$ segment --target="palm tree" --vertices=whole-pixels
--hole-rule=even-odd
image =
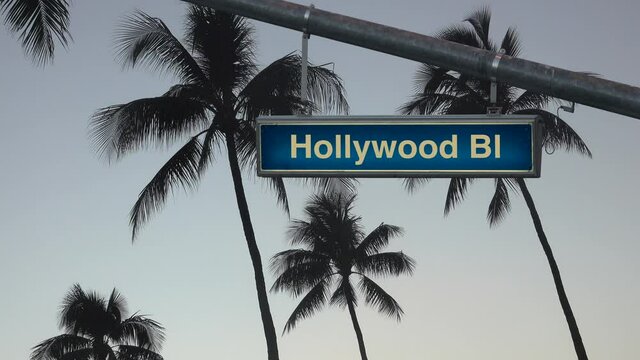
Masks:
[[[369,277],[374,276],[396,276],[413,273],[415,261],[401,252],[381,252],[388,244],[390,239],[403,234],[400,227],[383,223],[366,236],[360,225],[361,218],[353,215],[352,210],[355,195],[346,195],[335,192],[313,196],[304,208],[308,220],[293,220],[289,233],[291,245],[299,245],[303,247],[280,252],[272,258],[271,267],[277,278],[272,287],[271,291],[287,291],[296,296],[306,293],[287,321],[283,332],[291,331],[299,321],[312,315],[328,302],[332,305],[348,308],[356,335],[362,360],[366,360],[367,356],[362,333],[355,311],[358,298],[352,282],[357,278],[359,287],[364,296],[364,302],[377,308],[377,310],[400,321],[403,312],[397,301]]]
[[[406,114],[484,114],[489,106],[500,106],[502,114],[530,114],[539,116],[543,125],[543,143],[545,148],[552,151],[561,148],[591,157],[591,152],[577,133],[557,115],[545,110],[549,104],[560,102],[542,93],[531,91],[522,91],[505,83],[498,83],[497,104],[490,104],[489,97],[490,81],[451,71],[445,68],[422,64],[417,74],[416,81],[417,92],[413,99],[401,107],[401,111]],[[586,360],[587,356],[576,321],[563,285],[558,267],[544,231],[532,197],[523,178],[495,178],[495,192],[488,208],[487,218],[491,226],[497,225],[510,210],[510,191],[516,192],[520,190],[530,211],[536,231],[550,267],[560,302],[568,324],[578,359]],[[488,8],[483,8],[471,14],[466,20],[471,26],[456,25],[449,27],[437,34],[438,38],[494,52],[504,48],[506,56],[517,57],[522,48],[515,28],[509,28],[499,47],[489,39],[489,31],[491,14]],[[467,190],[474,178],[451,178],[444,209],[445,215],[464,199]],[[405,186],[409,191],[413,191],[428,178],[405,179]]]
[[[66,48],[71,37],[69,30],[69,2],[65,0],[0,0],[0,13],[4,16],[4,21],[12,33],[19,33],[19,39],[27,55],[38,65],[43,65],[53,60],[56,41]]]
[[[169,193],[177,186],[193,189],[221,146],[225,146],[242,224],[254,271],[256,289],[270,360],[278,358],[277,339],[267,297],[260,253],[257,245],[242,181],[242,168],[249,170],[255,169],[256,142],[255,119],[258,115],[299,113],[309,107],[326,111],[347,112],[348,108],[341,79],[334,73],[322,67],[310,66],[308,76],[309,102],[302,101],[300,95],[300,56],[293,54],[287,55],[258,72],[254,56],[253,28],[242,18],[205,7],[190,6],[186,16],[186,31],[184,43],[179,41],[161,20],[139,12],[127,18],[117,36],[120,58],[125,66],[146,65],[159,70],[167,70],[175,74],[180,82],[160,96],[140,99],[128,103],[105,107],[96,112],[91,121],[91,134],[100,153],[111,159],[117,159],[131,152],[148,146],[173,144],[179,141],[186,141],[142,190],[130,214],[130,223],[134,240],[140,228],[164,203]],[[280,204],[288,211],[286,192],[282,178],[271,178],[270,183],[275,190]],[[323,184],[328,186],[331,182],[326,180]]]
[[[164,328],[157,322],[145,316],[134,314],[128,317],[125,299],[114,289],[107,300],[94,292],[86,292],[76,283],[69,291],[63,301],[59,316],[59,326],[65,333],[43,341],[34,347],[31,356],[31,360],[163,360],[162,356],[158,354],[164,338]]]

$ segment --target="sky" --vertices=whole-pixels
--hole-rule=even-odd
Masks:
[[[222,156],[193,193],[175,192],[164,209],[147,224],[135,244],[131,244],[128,212],[143,187],[175,149],[148,150],[109,164],[97,156],[87,136],[89,116],[98,108],[163,93],[176,79],[144,69],[125,70],[115,61],[114,31],[123,17],[138,8],[163,19],[175,34],[182,34],[185,5],[177,0],[121,0],[113,1],[74,1],[71,8],[73,42],[68,51],[57,51],[55,63],[41,70],[26,59],[16,39],[4,29],[0,32],[0,256],[0,359],[25,360],[36,343],[59,333],[56,316],[64,294],[75,282],[106,295],[115,287],[127,298],[130,310],[147,314],[166,326],[168,336],[161,354],[167,359],[264,359],[266,352],[249,258],[236,206],[228,166]],[[447,180],[434,180],[414,194],[408,194],[397,179],[363,179],[355,209],[369,231],[382,222],[402,226],[406,234],[389,245],[391,250],[402,250],[417,261],[415,276],[380,280],[384,287],[401,303],[406,315],[400,324],[361,305],[357,310],[370,359],[467,359],[484,360],[575,359],[571,340],[547,264],[522,196],[512,197],[512,212],[500,226],[489,229],[485,213],[492,194],[492,180],[475,182],[463,204],[447,217],[442,216]],[[640,210],[639,121],[577,104],[576,113],[562,115],[592,148],[593,160],[559,151],[542,159],[542,177],[528,182],[558,264],[590,359],[640,359],[640,281]],[[430,35],[446,26],[460,22],[473,10],[487,4],[493,11],[492,38],[501,38],[509,26],[516,26],[523,42],[523,58],[572,70],[595,72],[609,79],[640,86],[637,64],[640,53],[640,2],[628,0],[594,1],[575,0],[417,1],[315,0],[315,7]],[[415,62],[312,36],[309,45],[311,60],[317,64],[335,62],[335,70],[344,80],[353,115],[391,115],[412,93]],[[331,307],[300,323],[294,331],[279,338],[281,359],[358,359],[357,341],[347,311]],[[288,247],[285,235],[289,219],[277,206],[275,197],[257,177],[246,174],[244,183],[263,260]],[[300,33],[256,22],[257,61],[262,67],[300,47]],[[278,334],[297,302],[285,294],[269,295]],[[299,218],[311,189],[290,182],[291,217]]]

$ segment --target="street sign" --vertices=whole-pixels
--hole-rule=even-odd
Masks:
[[[281,116],[258,117],[257,122],[258,176],[311,177],[325,176],[336,177],[540,177],[541,129],[536,116],[522,115],[459,115],[451,116]]]

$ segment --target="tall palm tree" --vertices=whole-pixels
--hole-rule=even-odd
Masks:
[[[500,106],[502,114],[529,114],[540,116],[543,126],[543,142],[545,149],[552,150],[560,148],[591,157],[591,153],[587,146],[577,133],[557,115],[544,109],[550,105],[559,101],[542,93],[531,91],[522,91],[505,83],[498,83],[497,104],[489,104],[490,81],[451,71],[445,68],[422,64],[417,74],[416,81],[417,92],[412,100],[401,107],[401,111],[406,114],[484,114],[489,106]],[[521,191],[528,207],[540,242],[549,263],[559,299],[566,318],[578,359],[586,360],[587,356],[580,332],[563,285],[559,270],[543,228],[532,197],[523,178],[495,178],[495,192],[488,208],[487,218],[491,226],[497,225],[510,210],[510,191],[514,192]],[[471,26],[455,25],[447,28],[437,34],[438,38],[494,52],[503,48],[507,56],[516,57],[520,54],[521,46],[516,29],[509,28],[499,46],[490,40],[489,33],[491,14],[487,7],[474,12],[465,21]],[[451,178],[444,209],[446,215],[464,198],[468,188],[474,178]],[[412,191],[429,179],[405,179],[407,190]]]
[[[296,296],[306,293],[287,321],[283,332],[291,331],[299,321],[312,315],[327,303],[348,308],[356,335],[362,360],[366,360],[367,356],[362,333],[355,311],[358,301],[353,283],[357,278],[359,287],[364,296],[364,302],[375,307],[380,312],[400,320],[403,312],[397,301],[372,280],[370,276],[398,276],[402,274],[413,274],[415,261],[401,252],[381,252],[388,244],[391,239],[402,234],[401,228],[383,223],[366,236],[359,222],[361,218],[353,215],[352,210],[355,195],[346,195],[335,192],[313,196],[304,208],[308,220],[293,220],[289,233],[289,238],[292,245],[299,245],[303,247],[280,252],[272,258],[271,267],[277,278],[272,287],[272,291],[287,291]]]
[[[147,65],[155,69],[170,71],[178,77],[179,83],[160,96],[140,99],[128,103],[105,107],[96,112],[91,121],[91,133],[99,152],[111,159],[117,159],[131,152],[148,146],[173,144],[179,141],[185,141],[184,145],[174,154],[143,189],[130,214],[130,222],[134,240],[140,228],[164,203],[169,193],[176,187],[194,188],[221,146],[226,146],[228,160],[245,237],[253,267],[260,311],[270,360],[278,358],[277,339],[270,311],[260,255],[251,220],[242,180],[242,168],[250,170],[255,168],[256,141],[255,119],[258,115],[299,113],[309,107],[327,111],[347,112],[348,108],[341,79],[334,73],[322,67],[310,66],[308,76],[309,102],[302,101],[300,95],[300,57],[294,54],[287,55],[258,72],[254,56],[253,29],[243,18],[203,7],[190,6],[186,16],[186,31],[184,43],[179,41],[161,20],[139,12],[127,18],[117,36],[120,58],[125,66]],[[271,178],[270,183],[275,190],[280,204],[288,211],[286,192],[282,178]]]
[[[31,360],[163,360],[162,356],[158,354],[164,338],[164,329],[159,323],[145,316],[134,314],[128,317],[125,299],[114,289],[108,299],[102,297],[94,292],[85,292],[77,283],[69,291],[63,301],[59,316],[59,326],[65,333],[43,341],[34,347],[31,356]]]
[[[56,41],[66,48],[71,38],[69,31],[69,0],[0,0],[0,12],[4,18],[4,21],[11,31],[19,34],[19,39],[27,55],[38,65],[43,65],[52,60],[54,56]]]

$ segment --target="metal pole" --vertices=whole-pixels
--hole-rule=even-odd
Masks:
[[[308,41],[310,37],[307,27],[311,15],[311,11],[315,8],[312,3],[306,10],[304,17],[305,24],[302,30],[303,32],[302,36],[301,63],[301,85],[300,90],[301,94],[301,98],[305,103],[308,99]],[[311,115],[311,109],[305,108],[304,115]]]
[[[309,37],[307,33],[302,33],[302,48],[301,71],[301,89],[300,87],[301,95],[301,99],[306,102],[308,99],[307,83],[308,69],[308,41]]]
[[[308,33],[405,58],[442,67],[487,79],[493,78],[520,88],[544,93],[551,96],[640,119],[640,88],[612,81],[505,55],[500,59],[499,64],[494,65],[495,53],[379,24],[320,10],[314,9],[311,17],[304,18],[308,7],[280,0],[183,0],[196,4],[207,6],[265,22]]]

